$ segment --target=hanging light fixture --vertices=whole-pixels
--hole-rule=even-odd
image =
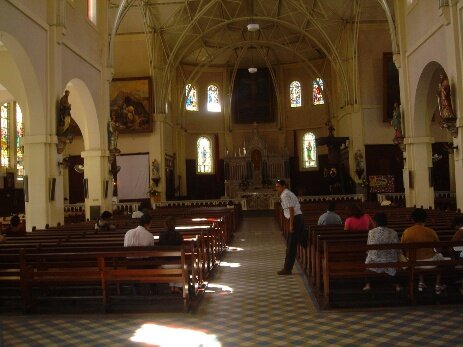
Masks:
[[[252,74],[257,72],[257,68],[255,67],[249,67],[248,70],[248,72]]]
[[[251,50],[251,66],[248,68],[248,72],[252,74],[253,74],[257,72],[257,68],[254,66],[253,59],[253,53]],[[252,48],[254,47],[250,47],[250,49]]]
[[[259,24],[257,23],[251,23],[247,25],[247,28],[249,32],[254,32],[259,30],[260,28]]]

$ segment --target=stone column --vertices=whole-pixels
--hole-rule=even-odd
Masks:
[[[84,159],[84,186],[86,186],[87,190],[85,197],[85,209],[86,219],[95,219],[95,216],[101,214],[102,211],[107,210],[112,211],[111,201],[104,195],[110,196],[112,188],[111,182],[108,179],[108,175],[106,174],[109,170],[108,158],[109,154],[107,150],[88,150],[81,153],[81,155]],[[109,187],[106,193],[106,183]]]
[[[456,198],[457,208],[463,211],[463,133],[462,135],[463,129],[463,120],[462,115],[460,110],[460,115],[457,121],[458,137],[454,141],[454,146],[459,147],[453,152],[454,162],[454,170],[455,184]],[[463,108],[460,109],[463,110]]]
[[[407,206],[408,207],[416,206],[419,207],[423,206],[425,208],[434,207],[434,189],[430,184],[430,169],[432,166],[432,144],[434,141],[434,137],[405,137],[406,151],[406,163],[404,169],[404,182]]]
[[[158,189],[161,193],[161,200],[165,202],[166,196],[165,159],[165,148],[164,143],[165,139],[166,115],[164,114],[154,114],[154,129],[153,136],[150,137],[150,159],[152,162],[155,158],[159,162],[160,166],[160,175],[161,177]]]
[[[27,180],[27,186],[24,187],[27,193],[27,201],[25,202],[26,222],[26,230],[31,231],[33,226],[39,229],[44,229],[46,225],[55,225],[58,221],[62,222],[64,218],[62,186],[62,176],[58,177],[57,170],[56,143],[57,143],[56,136],[44,135],[30,135],[22,138],[22,143],[25,149],[24,163]],[[54,192],[51,190],[53,184],[54,186]]]

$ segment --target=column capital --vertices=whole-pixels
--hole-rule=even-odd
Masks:
[[[431,143],[431,144],[435,142],[434,139],[434,137],[407,137],[404,139],[404,143],[408,145],[409,144],[422,144]]]
[[[109,155],[109,151],[107,150],[89,150],[81,152],[81,156],[82,158],[97,157],[108,157]]]
[[[21,138],[21,145],[32,144],[56,144],[58,143],[58,139],[56,135],[27,135]]]

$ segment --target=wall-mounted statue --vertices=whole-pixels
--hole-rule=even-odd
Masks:
[[[64,95],[60,98],[59,103],[58,111],[57,130],[57,135],[58,139],[57,150],[58,154],[62,153],[67,143],[72,143],[74,136],[73,127],[71,113],[71,105],[68,99],[70,93],[69,90],[65,90]]]

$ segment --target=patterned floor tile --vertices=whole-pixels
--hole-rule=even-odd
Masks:
[[[295,268],[293,276],[277,276],[276,272],[282,267],[285,251],[283,239],[272,217],[251,217],[245,219],[231,246],[243,249],[227,252],[210,285],[210,292],[206,293],[196,313],[113,314],[103,315],[54,315],[0,316],[1,346],[142,346],[141,341],[162,346],[258,346],[443,346],[462,345],[463,333],[461,327],[463,316],[460,307],[413,308],[388,310],[348,311],[336,311],[318,312],[312,304],[301,274]]]

